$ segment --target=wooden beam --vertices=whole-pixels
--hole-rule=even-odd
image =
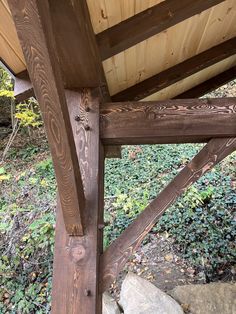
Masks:
[[[152,102],[137,102],[115,103],[110,103],[102,105],[100,113],[100,117],[101,137],[104,144],[108,145],[147,144],[158,144],[194,142],[203,142],[213,137],[221,137],[236,136],[236,98],[232,98],[171,100]]]
[[[236,149],[236,138],[223,138],[219,139],[215,138],[210,140],[208,144],[195,156],[191,162],[181,170],[178,174],[166,187],[146,208],[131,224],[110,246],[104,253],[102,257],[101,268],[102,277],[101,278],[102,291],[107,290],[109,286],[115,279],[120,271],[131,256],[135,251],[147,234],[153,227],[157,221],[170,205],[174,203],[178,197],[184,193],[188,187],[198,180],[203,175]]]
[[[54,255],[53,285],[52,296],[52,314],[63,314],[67,313],[82,314],[98,314],[102,313],[101,296],[99,289],[99,258],[102,252],[102,230],[98,227],[103,224],[103,184],[104,176],[103,172],[104,164],[103,148],[101,145],[99,137],[99,96],[96,91],[84,90],[77,92],[71,92],[67,91],[66,95],[70,113],[71,122],[82,173],[86,200],[86,207],[84,213],[85,231],[85,235],[81,237],[71,237],[67,234],[63,224],[60,202],[58,202],[57,212],[56,237]],[[81,118],[75,120],[75,117]]]
[[[52,23],[56,42],[60,65],[65,87],[69,88],[106,86],[106,81],[93,30],[90,20],[90,18],[86,0],[49,0]]]
[[[35,96],[34,93],[33,87],[32,85],[27,71],[24,71],[20,73],[13,79],[15,80],[14,87],[14,96],[16,100],[16,102],[22,102],[30,98]]]
[[[91,22],[86,0],[49,0],[50,9],[53,29],[54,31],[60,66],[62,73],[65,88],[95,87],[99,86],[104,100],[109,101],[110,97],[104,72],[95,37]],[[119,156],[121,149],[115,149],[112,147],[107,147],[105,156],[111,158]]]
[[[102,60],[104,60],[127,49],[132,46],[173,26],[180,22],[204,11],[224,1],[225,0],[200,0],[196,1],[190,0],[183,0],[179,1],[173,0],[167,0],[148,8],[148,9],[125,20],[120,23],[113,26],[96,35],[96,39],[98,44]]]
[[[105,146],[104,148],[104,152],[105,158],[122,158],[121,149],[122,149],[120,145],[115,145],[117,146],[113,145],[115,146]]]
[[[44,122],[52,155],[60,198],[66,229],[69,234],[74,235],[83,235],[82,216],[85,200],[79,165],[74,142],[65,95],[58,65],[54,40],[50,23],[49,7],[47,1],[35,0],[9,0],[8,2],[10,7],[22,48],[33,87],[40,106]]]
[[[127,101],[140,100],[173,84],[184,79],[185,78],[229,57],[236,53],[236,37],[222,43],[188,59],[174,66],[139,83],[112,96],[112,101]]]
[[[202,96],[210,92],[235,79],[236,77],[236,67],[232,67],[231,69],[227,70],[204,82],[177,96],[173,98],[176,99],[182,99],[197,98]]]

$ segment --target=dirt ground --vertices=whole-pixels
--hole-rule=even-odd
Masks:
[[[172,240],[166,235],[151,234],[149,238],[149,243],[143,245],[138,249],[136,253],[126,265],[125,269],[120,274],[117,280],[111,286],[110,292],[118,301],[121,285],[128,271],[133,272],[148,280],[163,291],[167,291],[171,290],[177,286],[189,284],[199,284],[208,283],[208,279],[206,275],[203,271],[198,271],[189,266],[173,249]],[[236,281],[236,268],[232,268],[215,276],[211,281],[219,281],[223,282],[230,281]]]

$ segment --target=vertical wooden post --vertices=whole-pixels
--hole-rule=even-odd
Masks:
[[[54,257],[54,266],[52,300],[52,314],[100,314],[102,310],[101,295],[99,291],[98,282],[99,258],[102,252],[102,231],[98,229],[103,222],[103,169],[104,165],[103,148],[100,142],[99,127],[99,96],[96,91],[88,90],[83,90],[79,92],[67,91],[66,95],[76,148],[78,154],[86,201],[86,205],[84,213],[84,236],[69,236],[66,232],[63,221],[62,212],[60,206],[60,202],[58,202],[56,231],[56,239]]]

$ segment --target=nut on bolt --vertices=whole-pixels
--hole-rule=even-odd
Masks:
[[[79,121],[78,122],[80,121],[80,116],[78,115],[75,116],[75,121]]]

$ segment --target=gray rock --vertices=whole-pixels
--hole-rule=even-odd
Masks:
[[[128,273],[122,285],[119,305],[123,308],[125,314],[183,314],[183,311],[181,307],[176,301],[149,282],[132,273]]]
[[[211,283],[213,284],[193,285],[179,286],[174,289],[170,291],[170,295],[174,298],[181,304],[185,307],[188,308],[191,314],[236,314],[236,284],[224,283]]]
[[[117,304],[115,300],[106,292],[103,295],[103,309],[102,313],[105,314],[119,314],[121,313]]]

